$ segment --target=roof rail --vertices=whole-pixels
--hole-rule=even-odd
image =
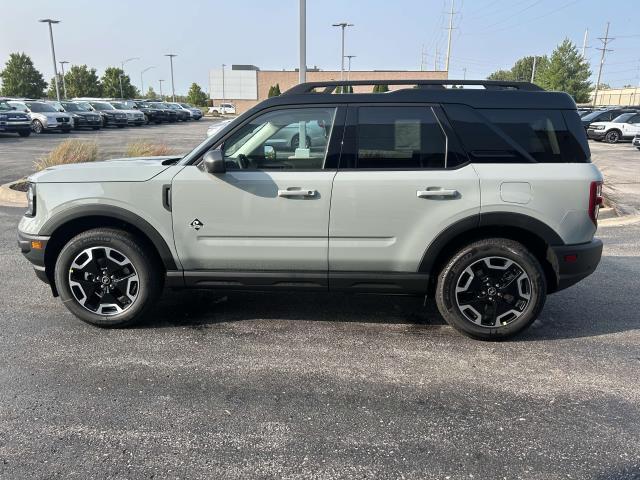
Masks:
[[[414,85],[418,87],[427,89],[438,88],[444,89],[446,85],[458,86],[471,85],[483,86],[486,90],[512,90],[535,91],[544,91],[544,89],[532,83],[528,82],[484,80],[453,80],[447,79],[445,80],[357,80],[349,81],[339,80],[311,82],[302,83],[294,86],[283,93],[286,94],[294,94],[317,93],[332,94],[337,87],[343,86],[372,85]],[[324,86],[324,90],[320,92],[313,91]]]

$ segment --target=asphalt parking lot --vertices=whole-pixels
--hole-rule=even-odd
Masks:
[[[35,276],[16,246],[15,228],[23,209],[0,207],[0,479],[49,478],[269,478],[546,479],[640,479],[640,223],[623,222],[600,228],[598,235],[605,243],[604,258],[595,274],[573,287],[550,297],[539,320],[524,335],[505,343],[485,343],[464,338],[445,325],[433,306],[412,298],[302,294],[217,294],[213,292],[167,292],[151,319],[141,326],[117,330],[101,330],[77,321]],[[97,140],[116,153],[123,138],[157,138],[186,151],[205,136],[206,122],[76,135]],[[0,174],[10,180],[24,174],[54,135],[25,139],[0,138]]]

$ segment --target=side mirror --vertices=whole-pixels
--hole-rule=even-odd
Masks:
[[[221,174],[226,172],[226,167],[223,152],[221,148],[218,148],[213,150],[208,151],[203,157],[204,167],[207,172],[211,174]]]
[[[274,147],[270,145],[265,145],[264,148],[264,154],[265,160],[273,161],[276,160],[276,152]]]
[[[61,108],[57,111],[61,112],[65,112],[66,111],[62,108]]]
[[[17,110],[17,107],[13,106],[12,105],[11,110]]]

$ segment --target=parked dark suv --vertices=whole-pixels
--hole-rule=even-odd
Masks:
[[[94,101],[87,102],[90,104],[94,111],[99,112],[103,118],[103,127],[114,126],[121,128],[128,126],[128,121],[126,113],[119,111],[108,102]]]
[[[635,112],[638,110],[631,108],[606,108],[608,109],[595,110],[581,117],[581,121],[584,128],[587,129],[591,123],[598,122],[608,122],[616,118],[622,114],[627,113]]]
[[[147,104],[153,108],[161,110],[165,113],[168,122],[174,122],[178,121],[178,115],[177,111],[170,108],[162,102],[155,101],[151,101]]]
[[[152,107],[148,102],[140,100],[133,100],[124,102],[132,108],[140,111],[145,115],[145,124],[153,123],[160,124],[160,123],[168,121],[168,117],[164,110],[157,108]]]
[[[0,98],[0,133],[16,133],[22,137],[28,137],[31,133],[31,121],[28,114],[23,112],[19,112],[4,99]]]
[[[98,131],[102,126],[102,118],[100,114],[94,111],[87,105],[80,102],[64,101],[59,102],[51,102],[56,108],[69,114],[73,119],[74,129],[87,128],[91,128]]]

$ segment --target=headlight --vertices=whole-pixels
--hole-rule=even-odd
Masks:
[[[596,130],[604,130],[605,128],[605,126],[603,125],[597,125],[593,127],[595,131]]]
[[[36,186],[34,183],[30,183],[27,192],[27,199],[28,203],[27,210],[25,213],[25,216],[30,217],[34,217],[36,213]]]
[[[73,113],[72,118],[77,119],[81,119],[82,117],[80,115],[74,114]]]
[[[8,116],[7,118],[7,115],[0,115],[0,120],[7,120]]]

